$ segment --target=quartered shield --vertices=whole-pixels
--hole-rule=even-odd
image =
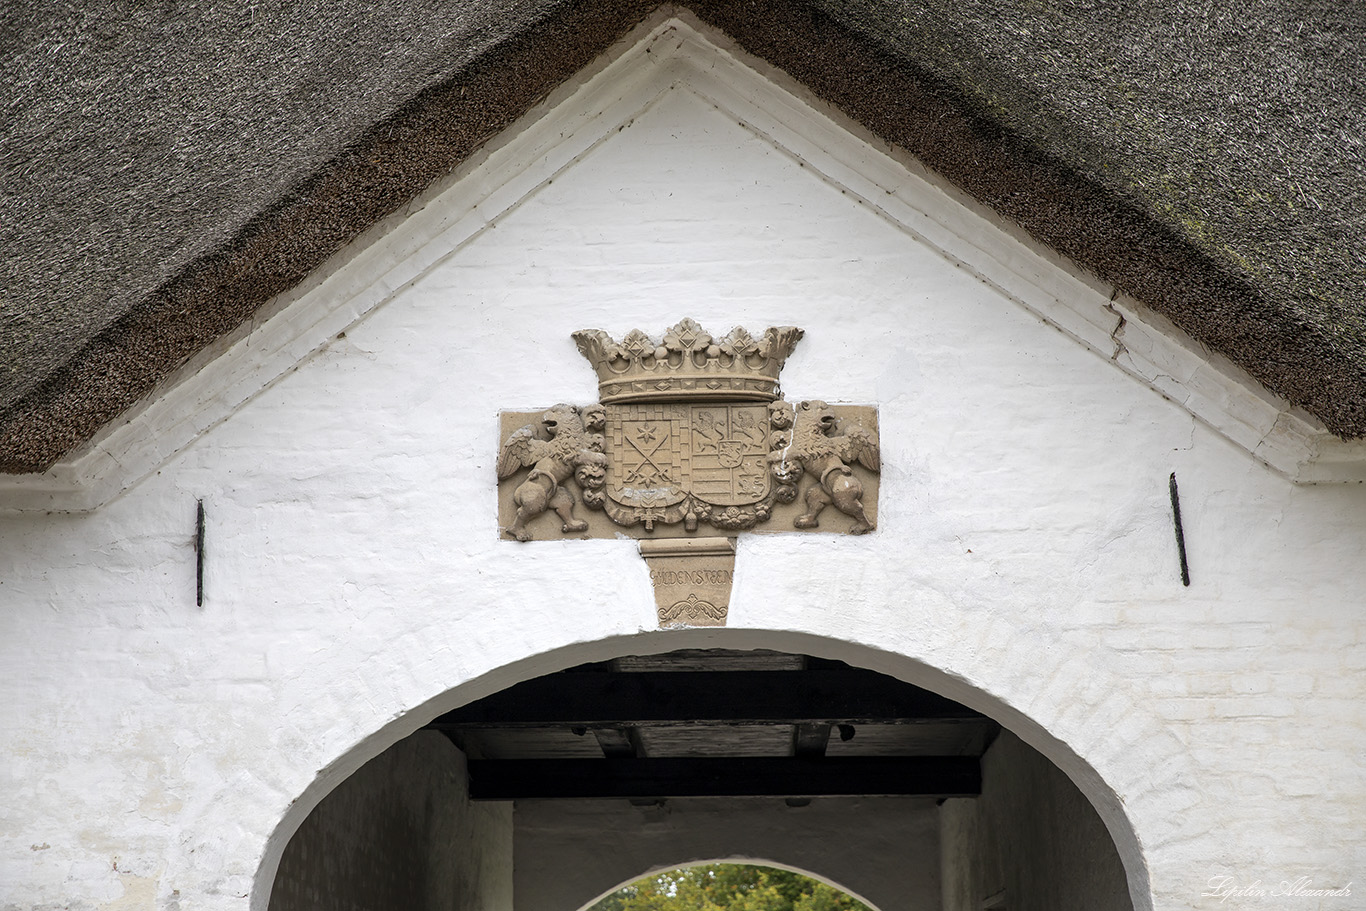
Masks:
[[[697,499],[719,506],[746,505],[758,502],[768,495],[770,487],[768,464],[769,415],[767,406],[750,404],[690,405],[691,451],[689,490]]]
[[[771,484],[767,463],[769,428],[768,407],[761,404],[695,404],[628,404],[607,406],[608,496],[620,505],[653,510],[680,503],[689,496],[716,506],[741,506],[757,503],[769,495]]]
[[[606,489],[609,497],[620,505],[652,510],[681,503],[687,496],[686,487],[688,460],[687,406],[663,404],[607,406],[606,444],[609,461]]]

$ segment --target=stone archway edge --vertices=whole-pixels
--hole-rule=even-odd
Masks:
[[[1129,876],[1130,894],[1136,911],[1150,911],[1154,904],[1148,881],[1148,859],[1131,817],[1138,810],[1151,823],[1163,816],[1148,816],[1148,807],[1161,804],[1163,781],[1177,788],[1189,774],[1190,762],[1179,744],[1151,715],[1125,698],[1122,688],[1111,688],[1097,704],[1089,703],[1104,676],[1099,668],[1084,669],[1069,661],[1070,673],[1044,673],[1036,662],[1027,675],[1035,681],[1049,680],[1045,693],[1032,686],[1035,705],[1053,704],[1055,712],[1087,705],[1099,718],[1072,716],[1061,730],[1048,730],[1045,719],[1035,719],[993,694],[916,658],[827,635],[755,629],[695,629],[662,631],[574,644],[512,662],[415,706],[336,757],[303,792],[280,806],[281,820],[267,840],[252,891],[252,911],[267,911],[269,892],[283,847],[314,805],[359,766],[436,715],[549,671],[626,654],[642,654],[691,647],[763,648],[821,655],[887,674],[937,692],[993,717],[1059,766],[1094,805],[1112,835]],[[1106,755],[1093,757],[1113,774],[1105,776],[1064,740],[1072,730],[1086,733]],[[1108,781],[1115,774],[1144,784],[1148,792],[1121,796]],[[1157,838],[1177,844],[1192,836],[1177,822]],[[1010,660],[1011,654],[1028,649],[1016,630],[1012,646],[998,650],[998,659]],[[1087,678],[1092,692],[1078,700],[1079,692],[1056,692]],[[1118,737],[1098,736],[1098,723],[1117,733]],[[1163,770],[1161,782],[1153,782],[1150,771],[1157,766]]]

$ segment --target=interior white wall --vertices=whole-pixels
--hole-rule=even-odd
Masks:
[[[820,798],[803,807],[790,807],[780,798],[728,799],[670,799],[660,806],[634,806],[625,800],[554,801],[518,800],[514,817],[514,911],[573,911],[650,872],[717,860],[781,865],[822,879],[865,900],[879,911],[936,911],[940,908],[938,811],[933,800],[914,798]]]
[[[987,907],[1013,911],[1047,911],[1064,908],[1085,908],[1091,911],[1129,911],[1132,907],[1121,860],[1094,809],[1060,770],[1009,732],[1003,732],[982,758],[983,792],[977,799],[948,799],[940,809],[943,882],[943,911],[979,911]]]
[[[272,892],[270,911],[372,911],[377,908],[410,911],[479,911],[511,907],[513,891],[513,807],[507,802],[470,802],[465,757],[442,733],[421,731],[391,746],[351,775],[311,812],[284,852]]]
[[[616,654],[708,645],[775,648],[849,660],[931,688],[994,716],[1059,765],[1097,807],[1118,844],[1138,909],[1213,908],[1211,876],[1344,886],[1366,868],[1366,623],[1366,488],[1296,486],[961,268],[686,88],[675,89],[423,273],[384,287],[389,301],[230,415],[135,488],[93,514],[0,517],[0,658],[6,782],[0,802],[0,907],[262,909],[282,846],[323,793],[431,716],[529,676]],[[646,569],[629,541],[499,541],[492,507],[498,410],[594,400],[595,379],[568,336],[583,327],[656,332],[689,314],[714,331],[795,323],[808,331],[783,375],[788,396],[878,404],[883,458],[880,528],[870,537],[753,535],[741,538],[728,630],[657,633]],[[1179,583],[1166,481],[1179,477],[1193,585]],[[194,606],[193,515],[200,498],[207,509],[206,602]],[[398,240],[372,254],[396,262],[414,254]]]

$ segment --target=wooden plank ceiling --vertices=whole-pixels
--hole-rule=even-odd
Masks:
[[[438,717],[427,727],[446,733],[469,757],[470,797],[483,800],[623,797],[641,801],[691,796],[780,797],[796,799],[820,796],[903,796],[962,797],[980,794],[980,758],[1000,727],[984,715],[938,695],[884,675],[824,659],[774,652],[712,649],[627,657],[578,667],[525,682]]]

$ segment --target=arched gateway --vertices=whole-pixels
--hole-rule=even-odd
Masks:
[[[253,907],[284,911],[344,903],[364,894],[372,906],[479,907],[507,903],[516,911],[572,911],[650,870],[720,859],[777,863],[835,882],[883,910],[945,908],[1078,906],[1122,910],[1151,907],[1137,835],[1092,767],[1050,738],[1041,738],[1060,764],[1036,751],[990,716],[1014,717],[1021,734],[1039,740],[1040,728],[982,692],[968,694],[985,712],[893,677],[888,668],[924,682],[942,680],[942,673],[847,642],[780,633],[676,631],[571,647],[553,656],[556,663],[597,658],[526,680],[431,717],[432,703],[414,710],[425,728],[396,742],[338,784],[334,778],[375,748],[344,757],[289,808],[274,834],[254,886]],[[844,659],[734,646],[773,641]],[[691,643],[695,646],[659,653],[602,654]],[[437,704],[452,705],[460,695],[448,692]],[[518,671],[507,667],[496,676],[516,680]]]
[[[842,907],[858,902],[872,911],[880,911],[868,899],[854,894],[844,887],[810,871],[771,861],[715,859],[659,871],[653,870],[643,876],[635,877],[595,900],[581,911],[613,906],[619,901],[640,901],[646,897],[677,896],[679,888],[694,887],[709,899],[735,899],[730,903],[743,906],[745,900],[754,890],[773,887],[785,901],[794,904],[805,899],[818,901],[817,908],[832,900]]]

